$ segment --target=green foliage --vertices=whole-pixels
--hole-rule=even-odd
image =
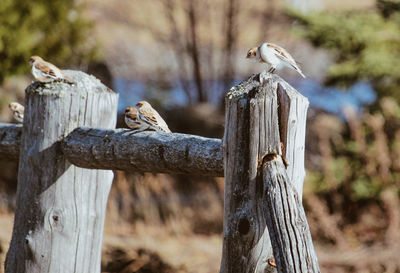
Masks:
[[[347,87],[360,80],[365,79],[370,80],[378,94],[378,97],[391,96],[395,97],[398,102],[400,102],[400,92],[398,92],[400,81],[400,70],[397,68],[400,62],[400,12],[396,12],[396,9],[389,9],[393,12],[389,16],[387,12],[389,4],[399,4],[392,1],[382,0],[379,3],[380,10],[372,11],[356,11],[336,13],[325,12],[310,14],[303,14],[293,11],[287,11],[290,16],[297,19],[302,25],[300,29],[300,33],[315,45],[332,50],[337,58],[337,62],[329,68],[329,77],[326,83]]]
[[[335,54],[336,63],[329,67],[327,83],[347,87],[360,80],[369,79],[377,93],[378,99],[372,109],[381,109],[371,114],[367,112],[361,116],[351,114],[347,122],[347,130],[343,132],[341,141],[332,141],[327,149],[331,150],[332,158],[323,158],[323,169],[319,171],[314,171],[310,178],[315,192],[329,195],[335,192],[340,192],[345,201],[354,202],[365,199],[379,199],[381,191],[388,187],[399,186],[397,181],[400,176],[400,160],[394,160],[400,156],[400,94],[399,90],[400,82],[400,69],[396,69],[400,63],[400,1],[388,0],[377,0],[377,10],[330,13],[326,12],[310,14],[304,14],[289,10],[288,14],[299,21],[302,25],[298,30],[302,36],[311,41],[315,46],[327,48]]]
[[[361,200],[379,200],[382,190],[389,188],[400,188],[400,105],[392,97],[384,97],[379,102],[379,107],[384,110],[382,113],[378,112],[371,114],[367,112],[361,115],[348,110],[346,112],[346,128],[339,138],[334,141],[333,136],[328,143],[326,142],[319,143],[318,146],[324,145],[323,150],[328,151],[329,157],[321,155],[321,169],[317,170],[308,170],[307,177],[308,190],[323,195],[333,195],[340,194],[342,200],[346,202],[357,202]],[[323,127],[318,130],[326,130]]]
[[[91,24],[82,17],[82,8],[76,5],[74,1],[66,0],[52,0],[54,1],[42,0],[29,1],[21,0],[1,0],[0,11],[0,83],[7,77],[12,75],[26,73],[29,69],[28,60],[31,55],[38,55],[55,64],[64,67],[68,67],[79,64],[94,57],[95,53],[94,47],[88,43],[89,32],[91,28]]]

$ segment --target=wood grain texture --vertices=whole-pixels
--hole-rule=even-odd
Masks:
[[[264,201],[265,211],[267,215],[267,224],[278,268],[278,272],[287,273],[299,272],[304,273],[315,273],[320,272],[317,259],[303,206],[297,191],[292,184],[286,172],[285,166],[281,158],[277,156],[272,160],[264,162],[262,169],[262,176],[264,183]]]
[[[18,160],[20,152],[21,141],[22,129],[22,124],[0,124],[0,158],[5,159],[14,160]]]
[[[266,226],[266,214],[263,208],[263,191],[258,176],[259,161],[266,154],[271,153],[280,154],[280,147],[278,118],[277,95],[273,81],[266,80],[263,85],[259,81],[259,75],[254,75],[247,80],[232,88],[226,97],[226,124],[224,142],[225,189],[224,198],[224,228],[223,249],[220,273],[245,272],[255,272],[259,273],[267,271],[274,272],[273,268],[266,262],[273,257],[272,247]]]
[[[223,176],[223,162],[222,141],[218,139],[206,138],[198,136],[175,133],[169,133],[149,131],[137,133],[128,129],[104,129],[80,127],[70,133],[62,142],[60,148],[70,163],[83,168],[100,169],[115,169],[128,171],[145,172],[174,173],[193,174],[207,176]],[[21,125],[5,124],[0,124],[0,157],[14,160],[18,160],[22,129]]]
[[[16,209],[12,239],[5,263],[5,273],[66,272],[100,272],[100,257],[106,204],[113,177],[112,171],[104,170],[89,170],[73,166],[62,154],[59,141],[79,126],[89,126],[107,129],[115,128],[118,96],[93,77],[81,72],[67,71],[77,83],[73,85],[58,82],[42,84],[35,82],[25,89],[25,109],[19,166]]]
[[[297,191],[299,196],[301,197],[305,175],[304,161],[305,155],[305,141],[306,127],[307,113],[309,102],[307,98],[303,96],[296,90],[286,82],[282,81],[278,85],[279,117],[281,141],[284,147],[282,153],[288,164],[287,171],[290,180],[289,180]]]
[[[65,138],[62,144],[62,150],[70,162],[80,167],[100,169],[116,169],[134,172],[175,173],[181,173],[210,176],[223,176],[223,164],[222,143],[220,139],[214,139],[191,135],[172,133],[148,131],[142,132],[137,132],[127,129],[105,130],[86,128],[78,128]]]
[[[297,244],[278,244],[283,240],[282,234],[275,232],[273,227],[277,227],[285,231],[297,228],[297,224],[289,221],[281,221],[281,217],[286,217],[293,207],[304,212],[301,203],[293,203],[292,195],[297,194],[302,191],[304,172],[304,159],[298,159],[304,156],[304,136],[300,130],[305,128],[305,119],[308,101],[278,76],[265,73],[254,75],[247,80],[232,88],[226,97],[226,124],[224,142],[225,192],[223,249],[220,273],[243,272],[276,272],[276,268],[269,265],[267,261],[276,255],[279,272],[309,272],[307,271],[285,271],[288,267],[284,262],[292,257],[292,252],[297,250]],[[276,196],[268,194],[270,183],[267,184],[263,174],[273,170],[262,168],[270,161],[278,158],[281,165],[278,173],[286,177],[285,186],[292,189],[299,188],[282,194],[288,194],[285,200],[292,203],[284,206],[276,203]],[[308,238],[309,231],[304,213],[305,228],[300,234],[301,239]],[[305,250],[316,258],[311,240],[311,245]],[[278,216],[274,218],[270,216],[271,205]],[[287,159],[289,166],[287,170],[283,163],[282,157]],[[289,239],[294,241],[298,238],[291,233]],[[290,178],[286,175],[288,170],[292,172]],[[271,244],[269,230],[273,239]],[[299,150],[299,154],[291,155]],[[304,262],[299,259],[295,262]],[[281,255],[286,255],[284,260]]]

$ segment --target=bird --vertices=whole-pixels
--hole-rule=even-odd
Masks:
[[[136,104],[137,108],[133,107],[127,107],[125,110],[125,122],[129,128],[139,131],[150,130],[167,132],[171,132],[166,123],[154,108],[146,101],[141,101]]]
[[[23,106],[17,102],[11,102],[9,105],[9,109],[12,111],[14,119],[20,123],[23,123],[24,111],[24,106]]]
[[[139,119],[144,121],[153,127],[155,127],[158,131],[171,132],[166,123],[156,110],[146,101],[139,101],[136,105],[137,108],[138,106],[138,115]]]
[[[254,59],[262,63],[265,63],[271,66],[268,72],[273,73],[278,69],[278,70],[286,66],[296,71],[304,78],[307,78],[303,73],[298,65],[292,56],[283,48],[275,44],[266,42],[257,47],[250,48],[247,53],[246,58],[250,59]]]
[[[127,107],[125,110],[124,114],[125,118],[124,119],[127,126],[132,129],[142,131],[150,128],[150,125],[139,119],[137,109],[134,107]]]
[[[44,61],[41,57],[37,56],[31,56],[29,60],[29,62],[32,68],[31,67],[31,72],[35,79],[40,82],[44,83],[56,81],[64,81],[71,84],[76,83],[71,79],[72,78],[54,65],[48,62]]]

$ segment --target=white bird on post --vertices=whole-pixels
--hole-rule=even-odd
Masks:
[[[258,47],[254,47],[248,50],[246,58],[250,59],[254,59],[262,63],[265,63],[271,66],[268,72],[272,73],[286,66],[296,71],[305,79],[305,76],[292,56],[283,48],[277,45],[270,43],[263,43]]]
[[[64,81],[71,84],[76,83],[71,79],[72,78],[54,65],[48,62],[44,61],[41,57],[37,56],[34,56],[30,57],[29,62],[32,68],[31,67],[31,72],[35,79],[40,82],[47,83],[45,82],[60,81]]]

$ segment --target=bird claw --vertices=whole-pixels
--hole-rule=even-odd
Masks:
[[[134,134],[135,134],[148,130],[148,128],[141,128],[139,129],[134,129],[132,130]]]

